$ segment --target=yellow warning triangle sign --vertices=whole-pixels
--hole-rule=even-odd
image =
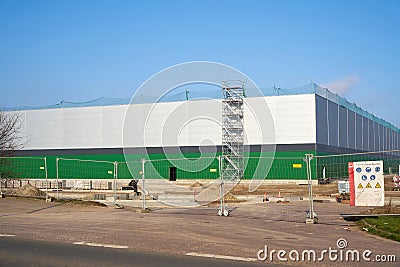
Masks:
[[[358,188],[361,189],[363,188],[362,184],[360,183],[359,182]]]
[[[381,188],[381,186],[378,182],[375,187],[376,188]]]
[[[372,188],[372,187],[369,182],[366,186],[366,188]]]

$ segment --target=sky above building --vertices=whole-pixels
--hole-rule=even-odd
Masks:
[[[292,1],[286,0],[268,1],[151,1],[130,1],[74,0],[44,1],[0,0],[0,106],[47,106],[64,100],[78,102],[91,100],[100,97],[129,97],[150,76],[167,67],[189,61],[212,61],[227,64],[245,73],[260,87],[276,86],[283,88],[299,87],[313,82],[326,87],[374,114],[400,127],[400,0],[352,1]]]

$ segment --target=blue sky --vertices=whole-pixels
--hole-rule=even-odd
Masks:
[[[121,1],[73,1],[41,1],[0,0],[0,106],[42,106],[56,103],[62,100],[77,101],[87,101],[101,96],[116,97],[128,97],[151,75],[171,65],[194,60],[214,61],[230,65],[245,73],[261,87],[276,85],[283,88],[300,87],[313,81],[320,85],[324,85],[362,107],[400,127],[400,0],[356,1],[290,1],[286,0],[274,1]]]

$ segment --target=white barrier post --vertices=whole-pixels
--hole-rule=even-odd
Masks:
[[[45,171],[46,187],[46,202],[51,202],[51,197],[49,200],[48,189],[48,178],[47,163],[47,157],[45,157],[44,160],[45,167]]]
[[[142,158],[141,161],[142,169],[141,167],[142,183],[142,209],[145,210],[146,210],[145,195],[145,171],[144,169],[146,160]]]
[[[57,187],[57,200],[59,200],[59,175],[58,162],[59,158],[56,158],[56,171]]]
[[[0,174],[0,198],[3,198],[2,186],[3,182],[2,184],[1,171]]]
[[[114,162],[114,184],[113,189],[114,193],[112,194],[114,194],[114,198],[113,205],[116,205],[116,198],[117,182],[117,162]]]
[[[306,159],[305,157],[307,169],[308,188],[309,206],[309,215],[307,219],[306,218],[306,223],[312,224],[317,223],[318,220],[315,215],[314,210],[313,200],[312,185],[312,181],[311,162],[312,158],[313,160],[313,155],[311,154],[306,154]]]

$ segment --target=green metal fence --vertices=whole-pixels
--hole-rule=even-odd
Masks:
[[[100,179],[113,179],[115,174],[118,179],[140,179],[142,167],[140,160],[124,162],[120,161],[108,161],[66,158],[56,158],[54,166],[49,166],[56,169],[56,175],[48,178],[93,180]],[[166,179],[171,180],[204,179],[214,180],[219,178],[219,166],[217,157],[200,157],[198,158],[185,158],[171,159],[167,158],[155,159],[146,159],[145,167],[146,179]],[[311,167],[313,171],[312,179],[327,178],[347,178],[347,162],[361,161],[384,160],[384,174],[399,173],[400,151],[388,151],[361,153],[329,155],[316,155],[311,162]],[[306,164],[303,157],[296,156],[292,157],[269,157],[252,155],[245,158],[245,168],[243,179],[303,180],[307,178]],[[0,161],[0,174],[2,178],[17,179],[46,179],[48,163],[45,157],[2,157]]]
[[[3,179],[44,179],[47,177],[47,165],[46,158],[36,157],[0,157],[0,174]]]

